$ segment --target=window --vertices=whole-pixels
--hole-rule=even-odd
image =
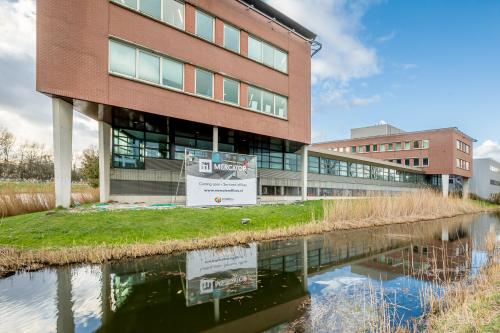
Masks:
[[[150,82],[160,84],[160,57],[147,53],[143,51],[139,51],[139,65],[138,70],[139,68],[138,78]]]
[[[184,4],[178,1],[174,0],[163,0],[164,2],[163,6],[164,6],[163,10],[164,16],[163,18],[165,22],[180,29],[184,29],[184,21],[185,13]]]
[[[239,105],[239,97],[240,85],[238,81],[233,80],[226,78],[224,78],[223,83],[223,97],[225,102],[229,102],[230,103]]]
[[[249,36],[248,43],[248,57],[256,61],[261,62],[262,60],[262,45],[261,41],[256,39],[251,36]]]
[[[405,159],[405,164],[406,166],[410,166],[410,159],[406,158],[408,159]]]
[[[371,152],[370,151],[371,146],[370,145],[366,145],[365,147],[365,151],[367,152]]]
[[[351,153],[356,153],[356,146],[351,146]]]
[[[132,8],[136,10],[137,8],[137,0],[113,0],[116,2],[125,6]]]
[[[127,45],[122,44],[114,41],[110,41],[110,72],[124,75],[132,77],[136,77],[136,49]]]
[[[211,42],[215,41],[214,40],[214,25],[215,19],[211,16],[203,12],[197,10],[196,13],[196,35]]]
[[[405,150],[409,150],[411,147],[411,143],[408,141],[404,143],[404,148]]]
[[[274,102],[273,98],[274,98],[273,94],[267,91],[263,91],[263,110],[261,110],[265,113],[274,114]]]
[[[240,51],[240,30],[227,24],[224,24],[224,47],[235,52],[239,53]]]
[[[378,150],[378,145],[374,144],[373,147],[373,152],[377,152]]]
[[[213,98],[213,73],[203,70],[197,68],[196,71],[196,78],[195,76],[196,84],[196,94],[198,94],[206,97]]]
[[[287,73],[288,69],[288,55],[286,52],[279,49],[252,36],[248,36],[248,56],[249,58],[285,73]]]
[[[393,150],[394,146],[393,148],[393,143],[389,143],[388,145],[388,149],[389,151],[393,151],[394,149]]]
[[[248,86],[248,107],[253,110],[275,115],[283,118],[287,118],[287,98],[283,96],[276,94],[251,86]]]
[[[287,73],[287,68],[288,64],[287,59],[287,53],[284,52],[280,50],[276,49],[275,52],[275,60],[274,67],[279,70],[283,72]]]
[[[422,142],[422,148],[427,149],[428,149],[430,145],[430,141],[428,139],[424,139]]]
[[[163,85],[182,90],[183,88],[183,83],[184,67],[182,63],[169,59],[165,58],[163,60],[163,65],[162,83]]]
[[[257,111],[261,111],[262,109],[262,90],[259,89],[251,86],[249,86],[248,89],[248,106],[249,108]]]
[[[275,115],[285,118],[287,117],[287,98],[279,95],[275,95],[275,109],[274,107]]]
[[[396,163],[398,164],[402,164],[402,159],[396,159]]]
[[[419,158],[413,158],[413,166],[417,167],[420,166],[420,162]]]
[[[462,151],[468,154],[469,154],[470,150],[470,146],[463,142],[459,140],[456,141],[457,149]]]
[[[358,146],[358,153],[363,153],[364,151],[364,146]]]
[[[419,140],[415,140],[413,143],[413,148],[416,149],[420,149],[421,147],[421,141]]]
[[[402,148],[402,143],[401,142],[397,142],[396,145],[396,151],[400,151]]]
[[[262,51],[263,49],[262,55],[262,59],[264,64],[269,66],[272,67],[274,66],[274,48],[268,44],[266,43],[262,43]]]
[[[380,150],[381,152],[385,152],[386,150],[386,144],[381,144],[380,146]]]
[[[139,7],[140,12],[144,13],[157,19],[161,20],[161,14],[162,16],[161,9],[162,5],[161,4],[161,0],[140,0]]]
[[[427,158],[423,158],[423,164],[422,162],[423,166],[429,166],[429,159]]]

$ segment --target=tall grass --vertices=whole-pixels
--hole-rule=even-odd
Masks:
[[[442,195],[431,190],[422,190],[417,192],[413,192],[403,193],[398,196],[385,197],[381,196],[357,200],[347,200],[325,201],[324,206],[324,221],[329,224],[335,229],[346,229],[356,227],[363,227],[381,225],[392,223],[401,223],[419,220],[423,220],[450,217],[462,214],[484,211],[487,208],[470,200],[463,200],[459,198],[444,198]]]
[[[55,208],[55,196],[53,184],[44,185],[34,184],[31,186],[20,186],[16,184],[3,185],[0,191],[0,217],[4,217],[49,210]],[[88,187],[78,186],[76,191],[72,195],[72,200],[73,204],[82,204],[95,202],[99,201],[99,190]]]

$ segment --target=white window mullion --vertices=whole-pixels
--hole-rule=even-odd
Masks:
[[[161,0],[160,5],[160,9],[161,11],[160,16],[160,20],[163,22],[165,22],[164,17],[164,1],[166,0]]]
[[[159,80],[159,84],[162,85],[163,85],[163,57],[160,56],[159,61],[160,61],[159,72],[160,70]],[[162,2],[163,4],[163,1]]]

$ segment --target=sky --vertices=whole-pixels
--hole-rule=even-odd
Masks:
[[[349,138],[349,129],[386,122],[407,131],[447,127],[456,127],[477,140],[474,153],[476,157],[493,157],[500,161],[500,1],[490,0],[438,0],[266,0],[272,5],[316,33],[324,48],[312,59],[312,142]],[[28,140],[43,143],[50,149],[52,142],[50,98],[35,91],[35,25],[36,13],[34,0],[0,0],[0,125],[14,132],[20,141]],[[97,145],[97,123],[75,112],[73,148],[76,153],[92,144]]]

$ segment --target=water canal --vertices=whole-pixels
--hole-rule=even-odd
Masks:
[[[427,222],[332,233],[301,238],[251,244],[244,246],[195,251],[173,255],[111,262],[101,265],[79,265],[46,269],[35,272],[22,272],[0,280],[0,332],[271,332],[292,331],[315,332],[345,332],[365,330],[368,321],[377,319],[376,304],[384,302],[392,320],[405,323],[422,315],[426,309],[422,300],[425,290],[443,291],[443,280],[453,281],[470,278],[489,258],[487,240],[500,243],[500,214],[482,214]]]

